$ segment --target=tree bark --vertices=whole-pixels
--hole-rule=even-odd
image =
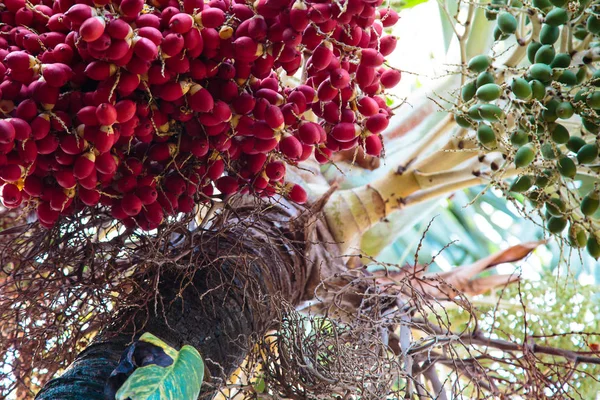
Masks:
[[[104,390],[107,379],[118,363],[122,353],[133,340],[144,332],[150,332],[177,349],[187,343],[200,351],[214,388],[223,382],[241,363],[253,342],[275,326],[278,318],[278,305],[282,300],[294,305],[311,297],[323,271],[343,268],[333,253],[329,259],[323,260],[324,252],[335,251],[335,247],[309,244],[319,241],[322,233],[327,231],[321,222],[316,221],[312,211],[302,213],[290,203],[258,209],[254,206],[240,206],[230,215],[223,216],[221,221],[228,220],[228,226],[197,235],[193,243],[194,267],[159,270],[161,279],[156,291],[156,298],[140,309],[121,312],[114,322],[96,337],[93,343],[80,354],[63,375],[48,382],[36,396],[37,400],[58,399],[104,399]]]

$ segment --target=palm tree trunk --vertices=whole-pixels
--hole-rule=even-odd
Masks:
[[[133,340],[142,333],[150,332],[177,349],[186,344],[194,346],[202,354],[212,387],[217,387],[240,365],[253,342],[275,326],[278,319],[278,305],[282,300],[294,305],[311,297],[324,268],[314,263],[324,255],[324,247],[306,245],[308,237],[317,239],[316,227],[323,224],[308,224],[308,220],[299,214],[297,208],[288,207],[273,207],[258,214],[255,207],[238,207],[234,217],[228,216],[229,227],[208,233],[200,234],[195,242],[193,267],[165,269],[161,274],[161,283],[157,288],[157,296],[142,308],[123,312],[80,354],[63,375],[48,382],[37,395],[37,400],[58,399],[104,399],[105,382],[117,364],[122,353]],[[332,257],[325,265],[334,265],[338,262]],[[305,228],[310,225],[310,234]]]

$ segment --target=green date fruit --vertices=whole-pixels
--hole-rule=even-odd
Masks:
[[[597,260],[600,256],[600,238],[597,234],[592,234],[588,239],[586,246],[586,248],[590,256]]]
[[[579,164],[590,164],[594,162],[598,156],[599,152],[597,145],[594,143],[592,144],[587,144],[581,147],[577,153],[577,159]]]
[[[557,197],[552,197],[546,204],[546,209],[548,213],[552,216],[554,216],[559,217],[563,215],[566,210],[566,206],[565,202],[561,199]]]
[[[557,167],[559,172],[562,176],[570,178],[574,178],[577,172],[577,168],[575,162],[570,158],[565,156],[560,158],[557,163]]]
[[[555,217],[553,216],[547,220],[546,226],[549,232],[556,234],[561,233],[566,227],[568,222],[566,218],[560,217]]]
[[[560,124],[553,124],[551,127],[551,136],[553,141],[558,144],[562,144],[567,143],[568,139],[569,141],[570,136],[569,132],[566,127]]]
[[[557,41],[560,34],[560,30],[559,27],[546,24],[544,24],[541,29],[540,34],[540,43],[545,44],[553,44]]]
[[[532,96],[532,90],[529,84],[525,79],[521,78],[514,78],[511,84],[511,89],[517,98],[521,100],[529,100]]]
[[[470,59],[468,63],[468,69],[472,71],[477,73],[485,71],[491,64],[492,60],[490,56],[484,55],[479,55]]]
[[[528,143],[529,141],[529,134],[524,131],[526,130],[520,129],[517,130],[511,133],[510,140],[512,144],[519,147],[524,145]]]
[[[570,245],[576,248],[582,248],[586,246],[587,239],[587,235],[584,229],[578,226],[571,224],[568,234],[568,238]]]
[[[484,145],[488,145],[492,144],[496,142],[496,137],[493,128],[488,125],[484,124],[480,124],[477,130],[477,137],[480,143]]]
[[[512,34],[516,32],[518,22],[516,18],[511,14],[507,12],[503,12],[498,15],[497,20],[498,26],[501,31],[505,34]]]
[[[598,190],[594,190],[587,195],[583,198],[580,204],[580,209],[583,214],[587,216],[593,215],[598,209],[600,205],[600,194]]]
[[[555,112],[558,117],[559,118],[564,119],[568,119],[572,117],[574,113],[574,109],[570,102],[561,102],[557,107],[555,111]]]
[[[558,26],[566,24],[568,20],[568,15],[567,11],[561,8],[555,8],[546,14],[545,23],[552,26]]]
[[[545,64],[537,63],[532,65],[531,65],[528,72],[532,79],[538,80],[542,82],[547,82],[551,81],[553,72],[551,68]]]
[[[471,100],[475,95],[477,88],[476,90],[476,85],[474,81],[468,81],[461,89],[461,97],[464,102],[467,102]]]
[[[500,97],[502,91],[499,85],[493,83],[489,83],[479,87],[476,92],[477,98],[484,101],[492,101]]]
[[[534,63],[540,63],[550,65],[554,59],[556,54],[555,50],[553,45],[549,45],[545,44],[547,45],[542,45],[536,53],[535,52]]]
[[[528,166],[534,160],[536,155],[536,151],[532,144],[526,144],[518,149],[516,153],[514,162],[517,167],[522,168]]]
[[[567,142],[566,147],[571,151],[575,153],[577,153],[581,147],[582,147],[587,144],[586,143],[584,139],[579,136],[571,136]]]
[[[531,176],[525,175],[519,177],[513,182],[509,188],[510,191],[520,193],[527,191],[533,184],[533,180],[532,180]]]

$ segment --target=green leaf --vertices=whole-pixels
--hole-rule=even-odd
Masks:
[[[402,0],[401,3],[401,9],[406,9],[414,7],[419,4],[427,2],[429,0]]]
[[[174,357],[174,363],[167,367],[162,367],[155,365],[149,365],[136,369],[123,384],[116,394],[116,400],[124,400],[128,398],[132,400],[195,400],[199,395],[204,373],[204,365],[201,357],[197,350],[191,346],[185,345],[178,353],[159,339],[149,334],[144,334],[140,340],[148,341],[163,348],[169,348]]]
[[[163,349],[166,354],[174,360],[177,356],[177,351],[173,348],[152,334],[147,332],[142,335],[139,339],[139,341],[147,342]]]
[[[450,46],[451,42],[455,35],[453,26],[456,21],[448,19],[456,14],[458,7],[458,2],[455,0],[450,0],[443,2],[438,3],[443,34],[445,50],[447,52]],[[448,13],[447,15],[443,8],[447,7]]]

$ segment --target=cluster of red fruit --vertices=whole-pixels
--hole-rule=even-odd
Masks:
[[[112,216],[130,226],[153,230],[167,215],[192,211],[194,205],[210,198],[215,187],[225,195],[243,191],[268,196],[280,193],[299,203],[307,199],[301,186],[285,183],[286,164],[294,164],[313,156],[321,163],[328,162],[333,152],[362,146],[368,154],[379,156],[382,147],[380,132],[386,128],[391,113],[380,93],[400,81],[400,71],[383,67],[384,58],[395,49],[395,38],[382,32],[398,20],[398,15],[391,9],[376,9],[384,0],[258,0],[252,3],[241,0],[113,0],[2,0],[0,12],[0,183],[5,207],[34,206],[41,225],[51,228],[62,215],[70,215],[84,208],[99,205],[110,208]],[[302,66],[301,85],[288,86]]]

